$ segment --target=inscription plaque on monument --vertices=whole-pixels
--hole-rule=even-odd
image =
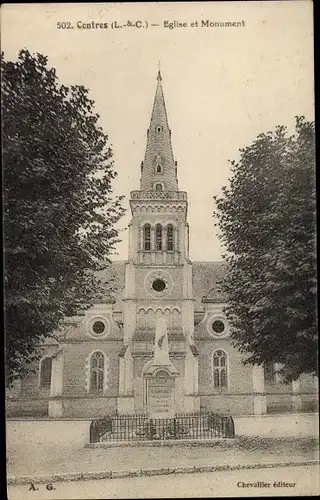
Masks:
[[[148,414],[153,418],[170,418],[174,416],[174,389],[175,381],[166,371],[162,370],[148,380]]]

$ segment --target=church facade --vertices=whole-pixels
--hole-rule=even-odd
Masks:
[[[129,252],[127,261],[113,262],[103,277],[114,282],[115,292],[100,303],[93,306],[84,316],[68,319],[57,340],[49,339],[40,347],[42,357],[34,372],[22,380],[7,394],[7,416],[46,415],[51,417],[92,418],[114,413],[144,413],[148,405],[147,371],[153,356],[156,318],[164,318],[167,328],[170,360],[176,372],[175,385],[175,412],[213,411],[220,414],[245,415],[287,411],[309,411],[315,408],[317,382],[311,377],[303,377],[300,381],[287,385],[278,380],[272,367],[268,369],[242,365],[239,352],[231,345],[229,324],[223,312],[226,301],[220,287],[226,270],[222,262],[191,262],[189,256],[189,227],[187,219],[188,203],[187,193],[179,190],[177,164],[174,157],[162,85],[162,78],[159,71],[144,160],[141,165],[140,189],[129,194],[132,219],[129,225]]]

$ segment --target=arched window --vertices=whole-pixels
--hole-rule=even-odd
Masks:
[[[104,356],[102,352],[96,352],[91,356],[90,365],[90,391],[99,391],[103,390],[104,380]]]
[[[180,313],[178,309],[174,308],[172,312],[172,325],[173,327],[177,327],[181,326],[180,315]]]
[[[160,164],[157,164],[156,171],[157,173],[161,173],[162,172],[162,168]]]
[[[150,224],[145,224],[144,229],[144,241],[143,243],[145,252],[146,251],[150,251],[151,249],[151,228]]]
[[[155,233],[156,245],[156,249],[157,251],[162,250],[162,228],[161,224],[157,224],[155,228]]]
[[[167,250],[169,251],[173,251],[174,249],[173,229],[173,225],[171,224],[170,223],[167,227]]]
[[[164,312],[165,316],[165,319],[168,327],[171,327],[172,323],[172,321],[171,312],[169,308],[166,308]]]
[[[162,184],[158,183],[155,185],[155,189],[157,192],[161,192],[162,190]]]
[[[51,357],[47,357],[43,359],[42,358],[40,365],[40,386],[43,387],[50,387],[51,383],[52,362],[52,358]]]
[[[144,328],[147,326],[146,323],[146,311],[144,309],[140,309],[139,312],[139,327]]]
[[[149,310],[148,308],[146,319],[146,326],[149,328],[154,328],[156,324],[156,321],[155,314],[154,310],[150,308]]]
[[[214,388],[217,389],[227,388],[228,383],[227,382],[227,356],[225,352],[221,350],[216,350],[213,355],[213,380]]]

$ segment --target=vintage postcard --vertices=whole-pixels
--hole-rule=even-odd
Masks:
[[[7,490],[9,500],[178,498],[296,496],[319,495],[318,416],[318,365],[316,308],[314,66],[312,1],[211,2],[2,4],[1,12],[1,56],[5,293]]]

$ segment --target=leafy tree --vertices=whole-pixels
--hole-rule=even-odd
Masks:
[[[88,98],[88,90],[81,86],[67,87],[59,84],[55,69],[47,66],[47,58],[40,54],[32,55],[25,49],[19,53],[17,62],[7,61],[1,56],[2,84],[2,108],[4,231],[6,361],[8,386],[18,377],[24,375],[37,355],[36,345],[58,328],[64,317],[77,314],[106,292],[104,281],[96,277],[110,264],[109,257],[118,239],[118,233],[114,226],[122,215],[121,197],[114,197],[112,190],[112,182],[116,175],[107,136],[98,124],[99,117],[94,111],[94,102]]]
[[[221,197],[215,197],[216,207],[214,214],[217,218],[221,233],[220,237],[228,253],[224,256],[227,262],[227,275],[223,286],[229,298],[225,312],[231,324],[233,343],[244,355],[244,363],[259,364],[279,363],[282,367],[280,373],[286,382],[297,379],[303,373],[318,374],[317,351],[316,297],[315,213],[316,208],[315,179],[315,123],[306,121],[304,117],[297,117],[295,133],[289,137],[285,127],[280,126],[271,132],[259,135],[252,145],[241,150],[239,163],[232,161],[232,174],[229,186],[223,188]]]

